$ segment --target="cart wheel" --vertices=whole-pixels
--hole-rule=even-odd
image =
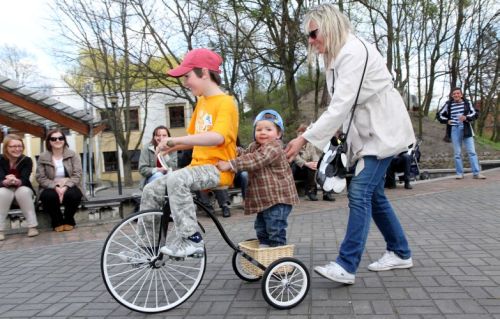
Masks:
[[[165,311],[172,309],[183,303],[195,292],[203,277],[206,265],[206,253],[198,258],[188,257],[184,259],[171,259],[159,252],[159,248],[166,243],[160,241],[161,237],[159,232],[163,215],[162,211],[143,211],[128,217],[115,226],[106,239],[101,256],[101,271],[104,282],[107,289],[117,302],[132,310],[145,313],[153,313]],[[169,223],[165,242],[171,241],[174,236],[174,231],[170,231],[174,223]]]
[[[239,251],[235,251],[232,258],[232,263],[233,269],[236,274],[239,278],[248,282],[255,282],[259,280],[260,280],[261,276],[254,275],[249,273],[244,269],[242,264],[242,260],[246,260]]]
[[[261,287],[264,298],[268,304],[278,309],[289,309],[299,304],[304,299],[308,292],[310,285],[310,277],[307,269],[301,261],[291,257],[286,257],[277,260],[269,265],[263,275],[262,285]]]

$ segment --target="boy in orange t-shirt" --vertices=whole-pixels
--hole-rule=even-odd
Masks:
[[[191,192],[222,186],[228,186],[232,184],[234,173],[230,172],[220,172],[215,165],[219,161],[227,161],[236,158],[236,141],[238,129],[238,110],[233,97],[226,94],[220,88],[220,66],[223,60],[219,55],[209,49],[195,49],[187,53],[185,58],[179,66],[166,73],[174,77],[184,77],[184,86],[188,87],[194,95],[199,97],[189,125],[187,129],[188,135],[180,137],[167,138],[159,143],[158,149],[169,153],[179,150],[193,149],[191,165],[168,174],[146,185],[141,200],[140,210],[155,209],[163,206],[164,195],[167,188],[172,216],[176,230],[177,238],[160,249],[162,253],[174,257],[199,256],[204,254],[204,243],[198,229],[195,207]]]

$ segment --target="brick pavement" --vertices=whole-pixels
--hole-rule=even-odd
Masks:
[[[83,226],[66,233],[44,232],[36,238],[28,238],[21,234],[8,236],[6,241],[0,243],[0,318],[244,318],[364,318],[406,318],[410,319],[451,318],[500,318],[500,169],[484,171],[487,180],[473,180],[469,174],[464,181],[447,178],[416,183],[413,190],[406,190],[401,187],[387,192],[402,221],[412,248],[415,268],[377,273],[367,271],[366,266],[381,255],[385,248],[384,241],[377,229],[372,225],[366,250],[353,287],[332,283],[312,273],[312,267],[335,258],[346,227],[347,217],[347,201],[345,195],[339,195],[335,203],[302,201],[290,217],[289,240],[296,244],[296,256],[309,267],[312,277],[311,289],[304,302],[291,310],[279,311],[269,307],[262,297],[259,283],[243,283],[233,272],[231,265],[232,252],[205,216],[200,218],[208,230],[206,236],[208,256],[207,270],[199,289],[187,302],[170,312],[154,315],[146,315],[130,311],[114,301],[102,284],[99,261],[103,240],[114,224]],[[233,209],[233,217],[221,220],[231,238],[237,242],[253,236],[252,217],[243,215],[241,210]]]

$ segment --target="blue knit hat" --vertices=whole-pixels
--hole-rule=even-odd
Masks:
[[[260,112],[256,117],[253,124],[254,130],[253,135],[255,140],[255,127],[257,122],[265,120],[273,123],[279,127],[281,132],[281,137],[283,137],[284,131],[285,129],[283,120],[279,113],[276,111],[271,109],[267,109]]]

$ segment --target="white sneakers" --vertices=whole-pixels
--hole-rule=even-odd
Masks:
[[[181,258],[192,256],[193,257],[199,258],[203,257],[204,253],[204,241],[196,242],[188,238],[177,237],[176,239],[164,246],[159,249],[162,253],[172,257],[176,257]]]
[[[413,265],[412,259],[411,257],[407,259],[402,259],[395,254],[394,252],[390,251],[386,251],[380,259],[373,263],[368,266],[368,269],[372,271],[384,271],[394,269],[400,269],[411,268]]]
[[[368,266],[368,269],[372,271],[384,271],[394,269],[400,269],[411,268],[413,265],[412,258],[402,259],[395,254],[394,252],[390,251],[386,251],[380,259],[373,263]],[[318,266],[314,267],[314,271],[318,274],[325,278],[329,279],[333,281],[342,283],[347,284],[354,284],[355,280],[355,275],[346,271],[344,268],[335,262],[331,262],[324,266]]]
[[[347,272],[343,267],[334,262],[330,262],[330,263],[324,266],[318,266],[314,267],[314,271],[320,275],[330,280],[346,284],[354,284],[355,280],[355,275]]]

